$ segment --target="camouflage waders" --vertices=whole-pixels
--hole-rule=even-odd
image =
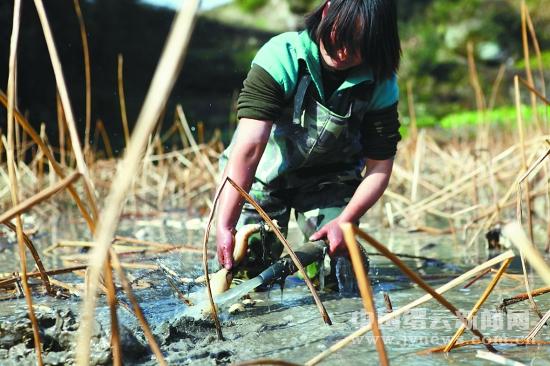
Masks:
[[[353,106],[348,97],[339,98],[340,106],[337,110],[345,111],[344,115],[335,113],[315,100],[310,76],[306,74],[299,80],[294,99],[292,117],[274,123],[265,151],[258,166],[250,194],[273,220],[277,220],[282,229],[283,235],[287,234],[291,208],[294,208],[297,221],[305,240],[328,222],[339,216],[351,198],[361,181],[361,171],[365,163],[360,157],[362,152],[357,124],[351,120]],[[262,233],[251,238],[249,244],[249,257],[239,265],[241,274],[249,278],[255,276],[281,256],[283,247],[273,233]],[[261,221],[260,217],[252,206],[245,202],[237,227]],[[220,163],[223,169],[227,158],[225,153]]]

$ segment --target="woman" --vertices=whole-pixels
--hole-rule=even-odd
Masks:
[[[263,46],[254,59],[238,101],[239,126],[232,142],[222,157],[223,177],[228,176],[250,193],[272,219],[277,219],[285,234],[292,208],[295,213],[298,224],[305,237],[311,240],[326,239],[329,243],[329,253],[332,258],[348,254],[339,223],[356,222],[382,196],[390,177],[397,143],[400,139],[397,110],[398,92],[396,77],[401,52],[397,26],[395,0],[331,0],[306,17],[306,31],[290,32],[274,37]],[[227,185],[221,195],[217,221],[217,251],[219,263],[229,269],[233,268],[234,228],[260,220],[254,209],[244,202],[235,190]],[[280,256],[282,248],[274,236],[250,241],[248,259],[240,267],[252,277]]]

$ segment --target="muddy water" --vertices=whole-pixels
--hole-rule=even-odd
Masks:
[[[288,277],[283,293],[277,286],[269,291],[252,293],[253,306],[248,305],[243,312],[230,315],[225,307],[221,313],[224,341],[217,340],[214,326],[209,321],[198,321],[183,317],[187,307],[173,294],[162,272],[132,271],[132,277],[141,277],[153,286],[135,292],[166,358],[170,364],[222,364],[260,358],[276,358],[298,363],[305,362],[368,322],[363,313],[360,297],[323,292],[321,298],[333,322],[332,326],[324,325],[309,292],[300,279]],[[456,350],[447,355],[418,356],[416,352],[446,343],[458,327],[456,318],[432,300],[381,327],[391,364],[402,363],[408,365],[484,365],[489,362],[475,358],[475,350],[484,350],[483,346],[471,346]],[[406,259],[407,264],[428,280],[432,286],[437,287],[487,259],[490,255],[481,241],[468,250],[458,247],[450,237],[437,237],[386,230],[368,230],[371,234],[395,252],[433,258],[438,260]],[[74,359],[74,338],[78,329],[79,299],[73,298],[67,300],[35,295],[36,307],[47,351],[45,360],[49,364],[71,364]],[[502,299],[524,291],[523,284],[512,278],[503,278],[476,318],[476,325],[484,335],[512,338],[525,336],[538,319],[525,303],[509,306],[507,315],[496,310]],[[25,316],[25,301],[19,299],[0,302],[0,365],[34,364],[29,323]],[[379,316],[387,313],[382,293],[388,293],[395,310],[421,296],[425,293],[411,284],[387,259],[371,254],[371,276],[375,293],[375,301]],[[175,213],[154,219],[122,221],[120,234],[136,235],[141,238],[163,242],[201,242],[202,231],[181,224],[186,220]],[[148,365],[156,364],[148,349],[134,317],[125,308],[119,308],[118,314],[123,328],[123,346],[127,364]],[[377,356],[370,333],[325,360],[325,364],[364,364],[377,362]],[[86,234],[79,231],[81,223],[53,222],[42,226],[32,241],[41,249],[61,239],[87,239]],[[109,364],[108,339],[109,330],[108,315],[104,300],[100,300],[97,311],[92,364]],[[550,347],[498,345],[498,349],[503,356],[531,365],[550,365]],[[163,264],[187,278],[201,273],[200,255],[179,253],[160,258]],[[484,278],[465,290],[460,286],[444,295],[459,309],[469,310],[488,284],[490,278]],[[9,238],[1,236],[8,249],[0,251],[0,273],[17,270]],[[550,309],[550,294],[538,298],[537,302],[543,311]],[[46,268],[62,266],[55,258],[45,257]],[[67,282],[82,281],[71,274],[57,277]],[[537,339],[550,339],[548,329],[543,329]],[[299,240],[299,233],[291,228],[290,241]],[[514,261],[509,272],[519,272],[519,262]],[[534,281],[533,287],[541,287],[542,283]],[[467,332],[461,339],[472,339]]]

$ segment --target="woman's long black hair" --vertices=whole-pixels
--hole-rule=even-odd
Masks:
[[[395,0],[332,0],[324,18],[323,13],[326,2],[307,16],[305,20],[306,28],[312,38],[319,44],[321,40],[330,57],[337,58],[336,54],[338,50],[345,48],[353,51],[358,49],[366,65],[370,67],[376,80],[390,79],[398,70],[401,56],[401,49],[397,23],[397,13]]]

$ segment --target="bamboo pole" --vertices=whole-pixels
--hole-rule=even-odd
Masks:
[[[368,276],[363,264],[362,256],[359,249],[359,245],[356,240],[352,223],[340,224],[340,226],[349,251],[359,288],[364,308],[369,317],[375,341],[375,345],[379,355],[379,363],[383,366],[389,365],[389,363],[384,344],[383,337],[378,324],[378,318],[375,306],[373,300],[373,293]]]
[[[495,287],[505,271],[508,267],[512,260],[512,258],[509,258],[502,263],[500,268],[476,303],[468,315],[467,320],[469,323],[477,313],[482,305],[487,299]],[[443,352],[450,352],[453,348],[457,341],[464,332],[466,328],[462,325],[461,325],[445,348]]]
[[[34,2],[42,27],[53,68],[57,86],[65,114],[70,137],[71,137],[71,143],[79,172],[83,175],[84,183],[84,190],[88,199],[93,218],[98,219],[98,210],[92,182],[91,181],[88,169],[85,161],[77,131],[74,117],[61,65],[47,17],[42,0],[34,0]]]
[[[479,265],[435,290],[437,293],[442,294],[458,286],[469,279],[475,276],[479,273],[509,258],[514,257],[514,253],[510,250],[494,258]],[[352,344],[355,339],[364,335],[372,329],[372,325],[369,324],[361,328],[334,344],[305,363],[306,366],[312,366],[317,364],[324,360],[328,357],[349,345]],[[429,294],[425,294],[425,295],[412,302],[389,313],[377,319],[380,325],[390,320],[400,316],[411,309],[424,303],[434,298]]]
[[[10,180],[10,187],[13,206],[16,206],[18,202],[18,191],[17,182],[15,178],[14,145],[14,116],[16,81],[15,69],[17,61],[18,43],[20,24],[21,0],[14,0],[14,7],[12,29],[10,40],[9,67],[7,95],[7,145],[6,149],[7,157],[8,172]],[[43,365],[41,342],[38,323],[33,308],[33,301],[27,278],[27,267],[21,217],[17,214],[16,219],[16,232],[19,252],[21,271],[21,278],[29,316],[32,326],[35,352],[37,357],[37,362],[39,366]]]
[[[76,359],[78,365],[83,366],[89,364],[90,344],[92,325],[92,321],[96,300],[100,274],[107,256],[108,250],[118,223],[124,201],[140,163],[147,140],[158,120],[159,115],[165,103],[174,84],[187,48],[199,3],[198,0],[190,0],[185,2],[176,17],[155,73],[130,141],[120,165],[124,169],[119,169],[114,178],[98,228],[94,234],[97,244],[90,254],[89,266],[90,270],[90,290],[83,302],[81,314],[81,324],[77,343],[77,347],[80,351]]]

